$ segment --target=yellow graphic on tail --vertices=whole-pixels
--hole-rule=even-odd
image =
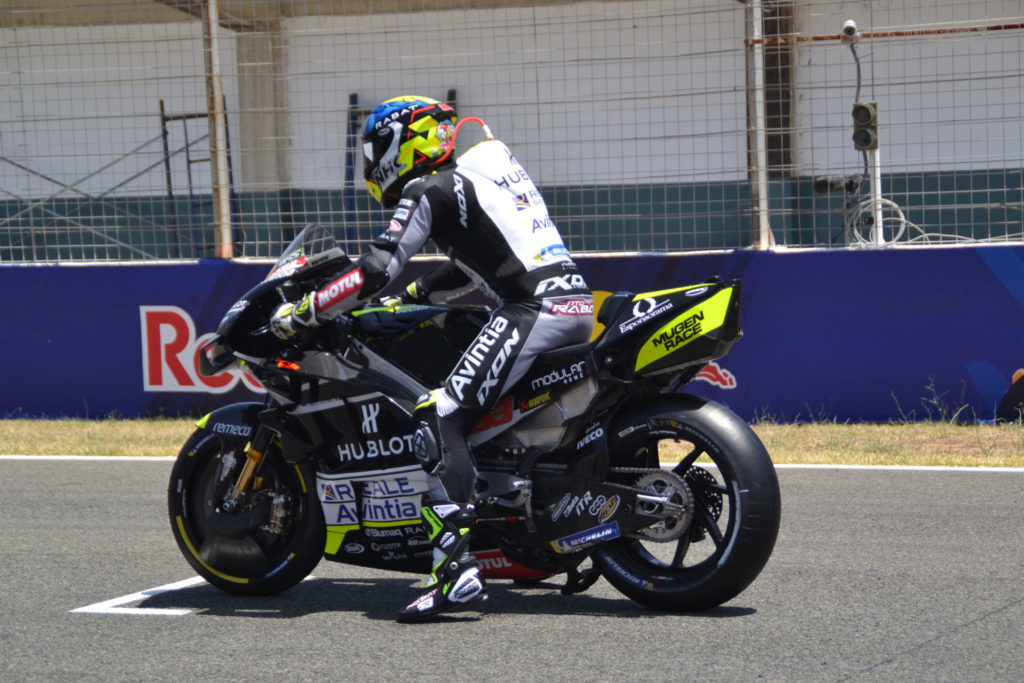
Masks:
[[[725,321],[733,289],[727,287],[708,299],[678,315],[654,332],[639,350],[635,367],[636,372],[660,360],[702,336],[721,327]]]

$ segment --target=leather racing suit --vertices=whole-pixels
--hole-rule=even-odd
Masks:
[[[359,259],[359,272],[349,272],[316,294],[316,316],[334,316],[373,296],[393,280],[430,238],[451,260],[418,283],[435,303],[463,294],[473,284],[499,304],[446,381],[420,408],[429,404],[436,409],[436,428],[441,437],[440,462],[422,462],[430,475],[432,497],[463,503],[471,502],[476,468],[465,441],[478,420],[491,409],[506,390],[525,374],[539,352],[589,340],[593,324],[593,301],[590,290],[570,256],[537,188],[504,143],[493,139],[474,146],[450,166],[407,183],[386,231],[373,240],[367,252]]]

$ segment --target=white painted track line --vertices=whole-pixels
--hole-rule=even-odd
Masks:
[[[150,616],[182,616],[191,613],[192,609],[125,607],[124,605],[141,601],[149,597],[205,583],[202,577],[197,576],[191,578],[108,600],[72,610],[71,613],[106,614]]]

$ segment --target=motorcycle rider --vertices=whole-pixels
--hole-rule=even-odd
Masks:
[[[425,593],[398,614],[398,621],[418,621],[486,598],[484,581],[468,550],[473,522],[476,467],[466,439],[481,417],[493,408],[504,391],[524,375],[538,353],[590,339],[594,299],[571,258],[537,188],[505,144],[492,138],[484,122],[468,118],[483,125],[489,138],[455,159],[456,113],[452,106],[426,97],[404,96],[387,100],[372,110],[363,128],[364,176],[370,194],[393,213],[387,229],[373,240],[359,260],[332,283],[294,303],[282,304],[272,316],[271,327],[282,338],[356,307],[385,288],[429,238],[448,255],[450,262],[409,285],[394,302],[442,302],[463,294],[473,284],[499,303],[489,320],[456,365],[443,386],[422,397],[413,415],[421,421],[415,440],[415,454],[428,474],[430,490],[423,502],[423,520],[434,549],[433,569]]]

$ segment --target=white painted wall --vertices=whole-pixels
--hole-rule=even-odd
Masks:
[[[397,94],[417,93],[442,98],[449,88],[457,88],[461,114],[482,116],[542,185],[744,179],[746,175],[744,5],[726,0],[651,0],[643,2],[590,2],[523,8],[292,19],[283,21],[285,61],[274,84],[289,109],[282,139],[290,187],[337,189],[343,184],[347,95],[356,91],[366,107]],[[165,192],[157,101],[165,99],[169,113],[201,112],[206,108],[201,24],[192,23],[0,30],[0,156],[33,169],[35,175],[0,160],[2,198],[77,194],[60,188],[61,182],[89,195],[151,195]],[[1022,50],[1020,32],[983,32],[936,38],[863,41],[864,97],[878,100],[882,113],[883,162],[887,171],[1020,166],[1024,157],[1021,138]],[[858,171],[860,159],[849,140],[855,66],[848,50],[835,42],[800,42],[796,62],[796,156],[799,174]],[[844,19],[853,17],[864,31],[953,26],[953,20],[983,24],[1022,21],[1020,0],[983,0],[942,5],[804,0],[798,15],[802,36],[837,33]],[[233,32],[224,31],[222,58],[229,112],[237,109],[239,83]],[[236,187],[246,188],[237,156],[244,143],[236,112],[229,117]],[[192,181],[198,192],[209,192],[209,165],[192,164]],[[183,159],[174,160],[174,191],[185,193],[187,181]],[[180,122],[171,126],[172,149],[185,142]],[[205,119],[188,124],[192,139],[208,132]],[[209,144],[203,143],[194,156],[206,159]]]
[[[0,155],[33,170],[32,174],[0,160],[0,184],[4,199],[47,197],[60,192],[60,197],[150,195],[166,193],[160,136],[159,99],[164,99],[168,114],[203,112],[207,110],[201,23],[185,23],[75,27],[43,27],[0,31],[0,146]],[[209,194],[210,163],[194,163],[191,170],[197,193]],[[236,74],[232,32],[225,32],[222,57],[225,74]],[[175,193],[187,192],[186,165],[182,157],[173,161]],[[186,144],[181,121],[169,126],[171,150]],[[194,140],[208,132],[206,118],[189,122],[188,138]],[[237,101],[237,78],[224,79],[227,102]],[[209,158],[208,141],[193,148],[194,158]],[[61,189],[61,183],[75,189]]]
[[[745,177],[745,109],[742,4],[703,0],[683,7],[673,2],[588,3],[530,8],[306,19],[287,21],[289,65],[287,83],[291,113],[289,131],[293,152],[288,176],[299,186],[335,185],[342,177],[340,150],[344,147],[344,112],[349,92],[357,92],[367,107],[398,94],[422,94],[442,99],[449,88],[457,88],[460,114],[480,116],[506,141],[540,184],[687,181]]]

